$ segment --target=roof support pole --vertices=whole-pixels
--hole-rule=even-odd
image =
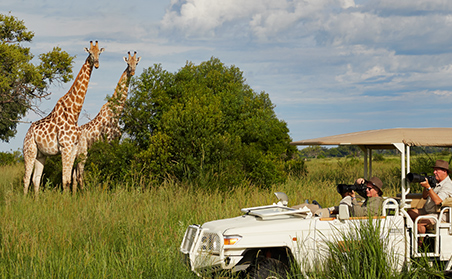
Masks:
[[[368,174],[367,176],[368,170],[368,149],[365,147],[361,147],[364,153],[364,179],[368,180]]]
[[[404,209],[406,202],[406,196],[409,192],[409,189],[406,189],[406,176],[407,172],[406,165],[406,159],[405,154],[406,156],[406,151],[409,151],[409,148],[406,147],[404,143],[393,143],[393,144],[401,153],[401,189],[402,187],[401,200],[400,207]],[[409,162],[408,165],[409,167]]]
[[[406,170],[404,174],[402,171],[402,189],[405,189],[405,193],[408,194],[410,193],[410,184],[407,182],[406,177],[407,174],[410,173],[410,146],[406,146]]]
[[[372,149],[368,149],[369,153],[369,176],[368,176],[369,178],[372,177],[372,155],[373,151]]]
[[[406,146],[406,152],[407,160],[406,158],[407,164],[407,168],[406,166],[407,172],[406,172],[407,174],[410,173],[410,146]]]

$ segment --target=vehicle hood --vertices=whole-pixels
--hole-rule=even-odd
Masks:
[[[201,227],[212,232],[219,232],[225,235],[255,233],[258,231],[265,232],[291,230],[303,230],[303,228],[312,229],[311,224],[315,219],[310,218],[306,219],[292,216],[285,216],[269,219],[262,219],[258,217],[249,215],[244,215],[239,217],[217,220],[205,223]]]

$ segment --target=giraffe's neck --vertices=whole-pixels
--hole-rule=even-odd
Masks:
[[[57,104],[51,114],[58,114],[55,116],[62,116],[62,113],[69,123],[76,125],[84,102],[91,74],[93,69],[93,65],[86,58],[86,60],[82,67],[68,92],[62,97],[58,100]]]
[[[119,113],[122,109],[127,98],[129,82],[130,80],[130,76],[128,70],[126,69],[121,76],[115,89],[112,99],[109,103],[111,107],[111,109],[116,110],[116,113]]]
[[[126,69],[121,76],[115,89],[113,96],[113,98],[119,98],[120,102],[123,103],[127,97],[129,83],[130,79],[130,75],[128,74],[128,70]]]
[[[100,111],[93,120],[81,126],[82,130],[85,132],[85,136],[89,143],[88,145],[97,140],[100,134],[110,133],[112,127],[117,125],[117,117],[122,110],[127,96],[130,77],[128,70],[126,69],[121,76],[111,99],[107,103],[103,105]]]

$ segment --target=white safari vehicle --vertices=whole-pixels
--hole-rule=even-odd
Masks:
[[[198,225],[190,225],[186,231],[179,250],[192,271],[201,276],[227,271],[233,273],[241,271],[253,278],[280,278],[284,278],[288,266],[298,266],[301,274],[313,270],[317,262],[327,251],[325,243],[337,239],[338,232],[347,232],[369,219],[361,217],[350,217],[347,206],[340,206],[339,214],[330,216],[315,216],[307,207],[296,209],[289,207],[287,196],[279,191],[276,195],[280,201],[275,204],[242,209],[243,215],[233,218],[213,221]],[[395,129],[367,131],[302,141],[291,143],[295,145],[358,145],[364,150],[364,178],[372,175],[372,149],[397,149],[401,155],[401,194],[397,197],[385,199],[380,217],[375,217],[372,222],[380,222],[382,238],[388,239],[388,243],[397,259],[395,268],[399,268],[410,263],[413,258],[425,257],[432,261],[444,262],[445,270],[450,270],[452,265],[452,211],[450,207],[444,206],[435,220],[435,225],[424,234],[417,233],[417,222],[426,216],[421,216],[413,222],[406,212],[410,208],[417,207],[422,201],[420,195],[410,193],[409,185],[405,180],[410,168],[410,146],[431,146],[452,147],[452,128],[421,128],[417,129]],[[419,249],[418,240],[427,236],[430,240],[430,249]]]

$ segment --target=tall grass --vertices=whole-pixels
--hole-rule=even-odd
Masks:
[[[336,183],[352,183],[358,177],[362,177],[362,163],[350,160],[324,160],[306,161],[309,174],[299,179],[289,178],[286,183],[274,186],[270,189],[260,189],[244,183],[243,187],[231,188],[228,192],[200,190],[193,185],[176,183],[169,181],[162,184],[158,187],[148,187],[142,180],[135,185],[118,185],[113,182],[108,185],[98,185],[94,179],[88,179],[85,190],[74,195],[62,193],[54,188],[47,188],[36,197],[23,195],[22,187],[23,164],[0,167],[0,278],[197,278],[180,260],[178,249],[187,226],[194,223],[201,224],[207,221],[241,215],[240,208],[269,204],[277,201],[273,193],[277,191],[282,191],[288,193],[290,205],[302,203],[307,199],[311,201],[315,199],[324,207],[337,205],[341,197],[336,191]],[[392,185],[394,179],[393,169],[400,165],[398,161],[387,161],[374,163],[375,174],[381,178],[388,187],[384,194],[390,196],[398,192]]]
[[[326,278],[379,278],[384,279],[397,278],[399,274],[396,274],[394,268],[397,264],[397,260],[395,252],[391,250],[387,238],[380,238],[382,228],[380,220],[372,221],[364,220],[352,226],[351,231],[337,231],[336,236],[334,241],[327,243],[329,252],[323,272]]]
[[[333,240],[326,243],[327,256],[323,259],[323,264],[316,273],[311,278],[334,279],[338,278],[359,279],[363,278],[372,279],[376,278],[383,279],[408,278],[412,279],[423,278],[444,278],[444,275],[438,271],[437,266],[428,265],[426,258],[421,258],[412,262],[412,268],[408,269],[405,265],[401,273],[397,267],[401,264],[398,260],[396,253],[387,237],[382,234],[383,226],[381,219],[367,219],[351,225],[351,229],[347,231],[337,231]]]

